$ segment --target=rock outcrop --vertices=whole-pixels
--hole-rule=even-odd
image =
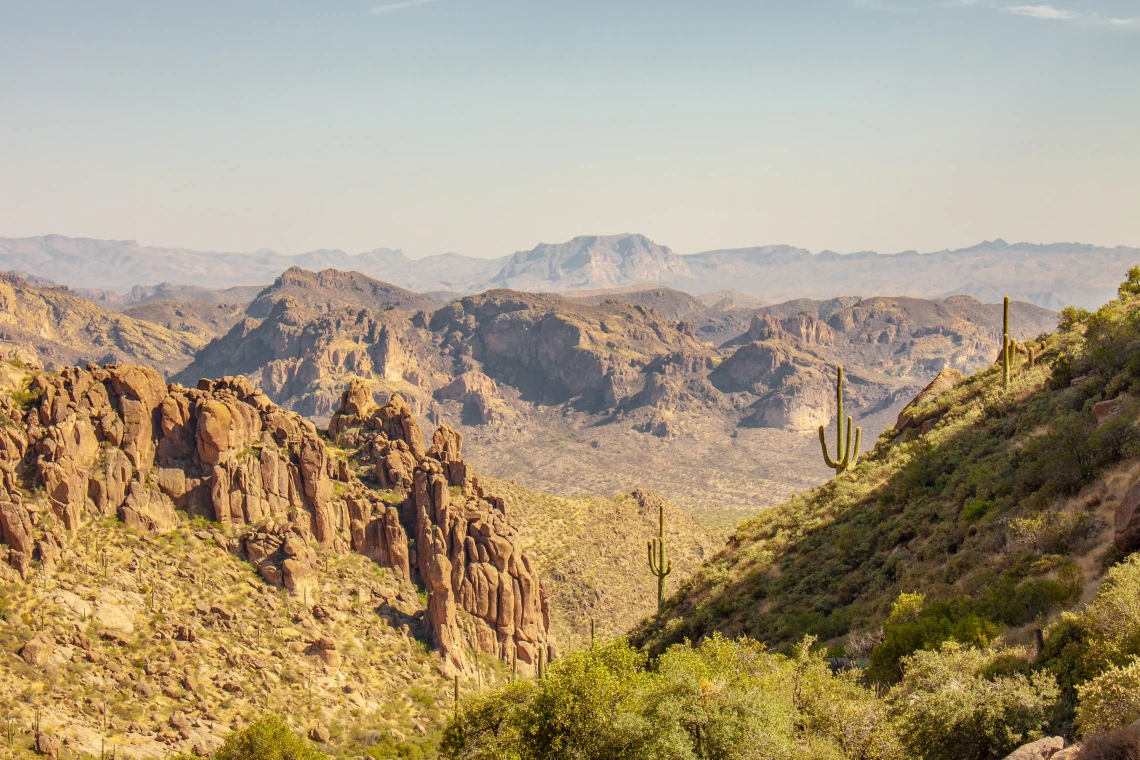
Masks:
[[[895,428],[899,433],[917,426],[922,423],[914,414],[915,410],[925,403],[932,401],[944,392],[953,388],[960,382],[963,376],[958,370],[948,368],[943,370],[918,394],[905,406],[898,416]]]
[[[479,371],[473,370],[460,375],[450,383],[435,392],[436,398],[460,401],[464,404],[464,421],[476,424],[491,424],[502,422],[513,414],[500,397],[495,381]]]
[[[342,445],[353,446],[368,464],[366,476],[387,492],[365,485],[352,461],[334,456],[312,423],[278,407],[244,377],[200,381],[195,389],[167,383],[149,367],[89,365],[86,369],[67,368],[58,375],[34,374],[26,410],[8,397],[0,407],[0,532],[8,565],[23,576],[34,557],[48,564],[59,561],[66,542],[62,530],[73,531],[89,518],[114,515],[139,532],[163,533],[180,524],[176,509],[228,526],[234,540],[215,530],[215,542],[246,557],[267,582],[304,596],[318,587],[319,553],[357,552],[392,570],[405,584],[419,579],[428,592],[427,619],[432,635],[453,668],[471,671],[467,647],[509,661],[517,657],[522,672],[532,671],[540,657],[552,658],[547,592],[529,559],[518,550],[516,530],[507,522],[503,500],[486,494],[462,458],[462,436],[443,426],[427,442],[410,406],[397,394],[379,408],[365,380],[347,387],[329,432]],[[29,482],[42,482],[45,496],[33,503],[25,498]]]
[[[470,670],[466,648],[509,662],[516,660],[521,673],[534,673],[540,658],[553,659],[557,654],[550,636],[548,592],[528,557],[519,549],[517,531],[508,523],[504,500],[485,493],[473,471],[462,459],[462,435],[447,426],[440,426],[427,446],[420,426],[407,403],[397,394],[364,421],[358,439],[362,453],[374,463],[374,474],[381,486],[399,494],[403,522],[415,534],[415,555],[410,558],[414,572],[429,592],[427,616],[437,645],[455,668]],[[333,418],[343,437],[345,420],[358,418],[350,413],[339,413]]]

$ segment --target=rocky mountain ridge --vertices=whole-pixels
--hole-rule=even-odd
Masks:
[[[325,250],[290,257],[267,250],[248,254],[205,252],[141,246],[133,241],[107,241],[49,235],[35,238],[0,239],[0,269],[18,270],[78,287],[120,291],[159,283],[206,288],[250,286],[268,282],[288,268],[352,270],[420,292],[468,294],[492,288],[541,291],[609,288],[653,284],[679,289],[697,295],[731,289],[770,303],[800,297],[820,299],[881,293],[919,298],[945,298],[962,293],[992,303],[1006,295],[1055,310],[1070,304],[1090,308],[1112,297],[1117,274],[1140,261],[1140,249],[1068,243],[1042,244],[987,241],[968,248],[923,254],[911,251],[896,254],[812,252],[789,246],[767,246],[678,255],[640,235],[583,236],[562,244],[547,244],[496,259],[479,259],[452,253],[412,260],[397,250],[381,249],[357,255]]]

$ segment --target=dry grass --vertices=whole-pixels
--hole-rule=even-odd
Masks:
[[[43,728],[65,739],[65,756],[99,755],[101,745],[118,748],[118,757],[160,757],[169,752],[216,744],[221,736],[268,710],[282,715],[301,732],[321,724],[334,736],[327,751],[362,753],[370,742],[413,743],[434,731],[451,707],[451,684],[439,673],[440,659],[417,640],[419,599],[384,570],[357,555],[327,557],[319,597],[308,601],[328,609],[330,617],[316,620],[304,601],[266,586],[247,563],[218,547],[206,532],[188,524],[164,537],[134,535],[114,521],[90,524],[76,533],[60,567],[46,573],[38,566],[27,583],[12,583],[3,589],[0,632],[0,719],[11,716],[17,733],[12,753],[28,743],[37,712]],[[17,653],[38,631],[41,627],[58,642],[51,660],[41,668],[27,665]],[[342,663],[334,668],[308,652],[310,642],[322,636],[335,640]],[[182,713],[192,724],[185,739],[171,726],[170,717]],[[231,622],[207,611],[216,604],[235,614]],[[194,643],[176,640],[182,627],[194,631]],[[488,667],[487,684],[499,677]]]
[[[590,621],[594,617],[597,636],[605,638],[623,634],[643,618],[656,612],[656,580],[647,567],[646,541],[658,534],[659,508],[627,494],[610,497],[558,497],[529,490],[512,481],[481,478],[493,493],[505,497],[511,521],[520,528],[521,544],[552,586],[551,625],[563,651],[588,645]],[[674,566],[669,579],[670,588],[679,587],[715,549],[719,541],[690,512],[666,504],[666,544]]]

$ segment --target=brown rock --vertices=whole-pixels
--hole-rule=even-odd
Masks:
[[[1123,553],[1128,553],[1140,549],[1140,481],[1136,481],[1129,489],[1121,499],[1115,510],[1114,523],[1114,544],[1117,550]]]
[[[35,735],[34,751],[39,755],[51,758],[58,758],[61,750],[61,745],[59,740],[41,731]]]
[[[904,407],[897,419],[895,427],[897,431],[901,432],[915,426],[917,422],[909,413],[921,405],[936,398],[944,392],[953,388],[960,382],[963,376],[960,371],[947,368],[939,372],[937,376]]]
[[[26,643],[19,653],[26,663],[35,667],[43,667],[54,651],[55,643],[53,638],[48,634],[41,632]]]
[[[214,605],[210,607],[209,613],[224,621],[233,621],[236,617],[235,613],[220,605]]]
[[[1047,737],[1022,746],[1007,756],[1004,760],[1050,760],[1064,748],[1064,739],[1060,737]]]
[[[314,742],[322,744],[327,744],[330,740],[330,734],[328,730],[321,726],[316,726],[309,731],[309,738]]]
[[[9,502],[0,502],[0,535],[13,551],[21,553],[31,558],[34,547],[31,522],[27,512],[22,506]]]
[[[1094,405],[1093,410],[1099,427],[1103,425],[1112,419],[1118,416],[1126,410],[1130,404],[1132,399],[1126,394],[1117,398],[1100,402]]]

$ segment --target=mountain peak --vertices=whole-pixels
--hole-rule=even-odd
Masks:
[[[512,256],[492,282],[499,285],[509,284],[514,289],[560,291],[581,288],[611,288],[643,283],[673,283],[692,274],[684,260],[666,247],[658,245],[642,234],[627,234],[601,236],[580,236],[561,244],[540,244],[529,251],[520,251]]]

